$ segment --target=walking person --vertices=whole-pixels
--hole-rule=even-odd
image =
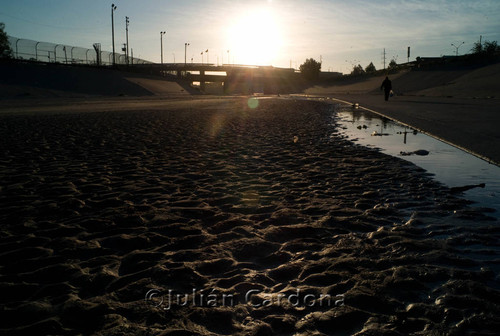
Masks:
[[[388,101],[390,95],[392,90],[392,83],[387,76],[384,81],[383,80],[381,87],[381,91],[383,88],[385,96],[385,101]]]

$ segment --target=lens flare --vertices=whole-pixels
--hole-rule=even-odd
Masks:
[[[248,107],[252,109],[254,109],[258,107],[259,103],[258,99],[252,97],[248,99]]]

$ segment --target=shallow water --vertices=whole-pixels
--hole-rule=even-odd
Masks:
[[[490,215],[500,219],[500,167],[489,163],[475,156],[432,137],[371,112],[345,105],[336,105],[335,111],[343,134],[353,141],[364,146],[378,148],[383,152],[391,155],[401,157],[411,162],[433,174],[435,179],[450,187],[458,187],[468,185],[486,184],[484,188],[475,188],[464,192],[464,197],[477,203],[476,206],[495,209]],[[402,155],[401,152],[413,152],[422,149],[428,151],[429,155]]]

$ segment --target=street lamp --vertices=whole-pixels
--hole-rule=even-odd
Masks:
[[[465,43],[466,42],[463,42],[457,46],[456,45],[452,43],[451,46],[455,47],[456,49],[456,56],[458,56],[458,51],[459,47]]]
[[[18,47],[18,42],[22,39],[17,39],[16,44],[16,58],[19,58]]]
[[[112,48],[113,54],[112,61],[113,67],[115,64],[115,50],[114,33],[114,12],[117,8],[117,6],[113,4],[111,6],[111,12],[112,30]]]
[[[128,66],[129,62],[129,45],[128,34],[129,18],[128,16],[124,17],[126,18],[126,63]]]
[[[58,43],[56,46],[55,44],[54,51],[54,62],[57,63],[57,59],[56,50],[58,46],[60,46]]]
[[[161,49],[161,64],[163,64],[163,51],[162,36],[167,33],[165,31],[161,31],[160,33]]]
[[[35,57],[38,62],[38,54],[37,50],[38,44],[42,43],[41,42],[37,42],[35,46]]]
[[[230,63],[230,57],[229,56],[230,50],[227,50],[228,58],[228,66]]]
[[[185,43],[185,67],[187,64],[187,60],[186,56],[187,50],[187,46],[191,45],[189,43]]]

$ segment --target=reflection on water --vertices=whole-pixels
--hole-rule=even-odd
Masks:
[[[338,122],[344,135],[361,145],[378,148],[385,153],[403,158],[434,174],[437,180],[451,187],[457,187],[485,183],[485,188],[475,188],[463,193],[467,199],[477,202],[477,206],[491,208],[497,210],[490,215],[500,218],[500,167],[489,163],[461,150],[436,139],[404,126],[376,114],[344,105],[336,105]],[[402,155],[401,152],[408,153],[420,150],[428,151],[428,155]],[[427,154],[423,152],[419,154]]]

